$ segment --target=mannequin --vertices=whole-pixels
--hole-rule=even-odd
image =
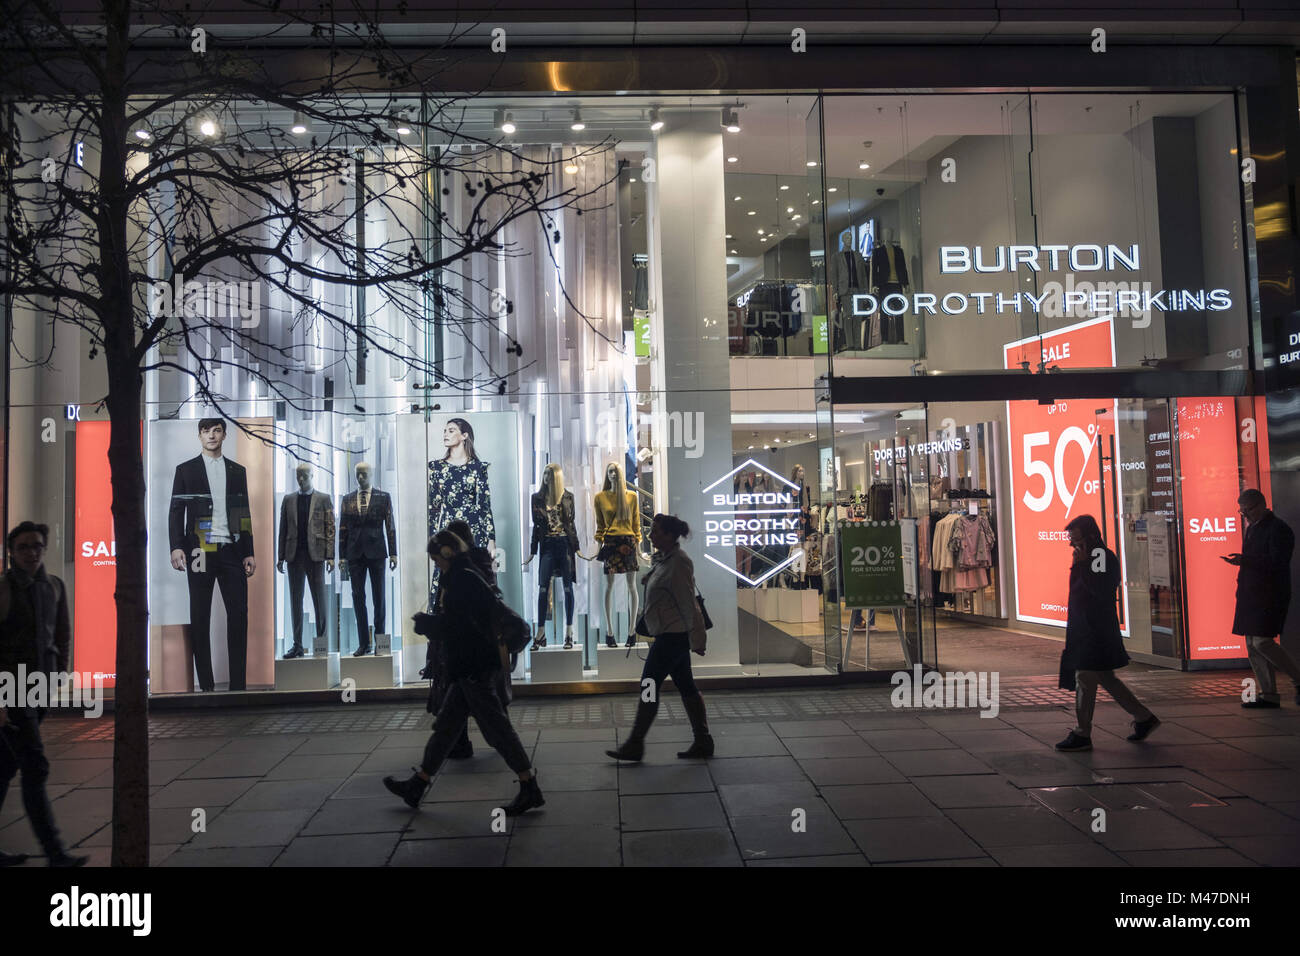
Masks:
[[[474,540],[466,542],[471,548],[484,547],[495,557],[495,528],[492,510],[487,463],[478,458],[474,448],[474,432],[469,422],[462,418],[451,418],[443,429],[444,458],[428,462],[428,532],[431,537],[453,520],[463,520],[470,526]],[[436,607],[437,577],[436,571],[430,593],[430,608]]]
[[[304,656],[305,650],[302,643],[303,613],[302,608],[304,585],[309,583],[316,624],[318,640],[324,638],[326,625],[326,606],[322,565],[332,574],[334,567],[335,541],[335,516],[331,497],[313,490],[313,471],[310,465],[301,462],[294,471],[299,492],[286,494],[282,500],[276,569],[283,574],[288,561],[293,647],[283,655],[286,660]]]
[[[354,469],[358,490],[343,497],[339,531],[340,569],[350,575],[359,646],[353,656],[359,657],[371,652],[371,631],[367,624],[365,581],[369,575],[373,608],[373,634],[385,633],[385,584],[382,567],[387,556],[389,571],[397,568],[394,515],[389,494],[371,487],[372,468],[370,464],[361,461]]]
[[[612,461],[606,469],[603,490],[595,495],[596,530],[595,538],[601,547],[596,557],[604,563],[605,574],[604,613],[606,644],[611,647],[618,646],[613,634],[613,598],[616,578],[622,579],[628,592],[629,610],[629,633],[625,646],[632,647],[636,641],[634,624],[637,618],[639,599],[635,578],[639,567],[641,533],[639,505],[636,492],[627,488],[621,467]]]
[[[850,241],[849,247],[830,256],[827,268],[830,289],[835,307],[835,350],[860,347],[862,318],[853,314],[853,295],[867,293],[870,284],[868,265]]]
[[[550,463],[544,470],[541,488],[531,496],[532,534],[530,556],[522,565],[526,568],[540,549],[541,556],[534,650],[546,646],[545,628],[552,579],[558,578],[562,588],[566,626],[565,649],[574,647],[573,635],[575,556],[578,552],[578,541],[575,524],[575,509],[573,494],[565,489],[562,469],[555,463]],[[557,605],[561,596],[556,594]]]
[[[881,343],[904,343],[903,315],[888,315],[883,308],[883,297],[894,294],[905,294],[910,285],[903,251],[897,240],[893,228],[884,230],[882,242],[878,243],[872,253],[871,270],[873,292],[881,304],[877,314],[881,323]]]
[[[811,490],[806,482],[804,465],[796,464],[792,471],[790,480],[799,488],[797,506],[800,517],[800,526],[799,533],[801,538],[812,531],[811,518]]]

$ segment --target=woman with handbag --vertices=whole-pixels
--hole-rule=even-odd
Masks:
[[[442,644],[449,684],[435,721],[434,731],[426,745],[421,767],[406,781],[386,776],[384,786],[414,809],[426,793],[432,780],[465,728],[468,717],[472,714],[488,743],[501,754],[510,768],[517,773],[521,789],[515,799],[503,808],[508,816],[516,816],[545,803],[527,754],[508,718],[500,692],[501,648],[489,616],[497,595],[476,568],[465,541],[446,529],[430,539],[428,549],[440,572],[439,614],[415,614],[415,630],[430,637],[430,655],[437,653],[434,642]]]
[[[680,546],[680,539],[691,533],[687,523],[672,515],[656,514],[650,532],[650,540],[655,549],[652,569],[644,578],[644,610],[636,631],[654,637],[642,674],[642,696],[630,734],[621,747],[606,752],[614,759],[632,762],[640,761],[644,754],[644,740],[656,715],[663,681],[670,675],[680,694],[693,730],[694,739],[690,749],[677,754],[681,759],[713,757],[714,742],[708,731],[705,704],[695,685],[691,669],[690,653],[704,654],[707,626],[702,604],[698,601],[691,560]],[[645,700],[646,679],[653,681],[651,700]]]

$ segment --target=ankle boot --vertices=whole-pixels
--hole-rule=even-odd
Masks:
[[[538,784],[536,773],[527,781],[520,781],[518,793],[513,801],[504,807],[505,814],[511,817],[520,815],[533,808],[540,807],[545,804],[545,800]]]
[[[686,751],[678,752],[677,756],[682,759],[695,759],[712,757],[714,753],[714,741],[708,730],[706,712],[702,695],[697,694],[690,697],[683,697],[683,703],[692,727],[694,738],[692,746]]]
[[[426,781],[415,772],[413,767],[413,776],[407,780],[400,781],[390,776],[384,778],[383,783],[390,792],[400,797],[413,809],[418,809],[420,801],[431,785],[431,781]]]
[[[644,739],[657,713],[658,705],[658,701],[652,702],[640,701],[633,727],[622,746],[614,750],[606,750],[607,755],[617,760],[632,762],[639,762],[644,756]]]

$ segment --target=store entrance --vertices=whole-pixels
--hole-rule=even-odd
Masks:
[[[1091,515],[1101,526],[1105,544],[1121,561],[1123,585],[1115,603],[1129,651],[1138,666],[1181,666],[1186,602],[1175,498],[1177,463],[1168,400],[936,403],[925,405],[835,405],[833,467],[824,470],[823,494],[838,563],[826,605],[827,617],[839,616],[842,671],[895,671],[918,663],[948,671],[996,671],[1005,677],[1055,677],[1063,646],[1071,559],[1066,524],[1080,515]],[[904,583],[902,602],[854,588],[854,576],[863,574],[860,536],[885,533],[898,534]]]

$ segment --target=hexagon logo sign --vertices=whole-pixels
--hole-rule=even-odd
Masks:
[[[751,586],[757,586],[799,559],[803,552],[800,546],[799,531],[801,520],[798,498],[799,486],[750,458],[702,490],[708,501],[704,513],[705,535],[704,539],[705,557]],[[792,549],[784,558],[752,578],[737,568],[737,550],[758,552],[775,547]],[[775,479],[773,490],[762,492],[740,492],[734,490],[734,475],[751,468],[761,471]]]

